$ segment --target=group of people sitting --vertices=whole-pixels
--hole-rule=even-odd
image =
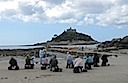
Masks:
[[[41,63],[41,69],[43,70],[50,69],[50,71],[57,72],[62,72],[62,70],[63,69],[59,68],[58,64],[58,60],[56,59],[56,55],[52,56],[52,57],[49,61],[48,58],[44,55],[41,59],[39,63],[40,65]],[[32,54],[31,52],[29,56],[28,54],[25,60],[25,64],[24,68],[27,69],[34,69],[34,65],[38,63],[35,62],[36,56],[35,58],[33,51]],[[16,59],[12,57],[9,62],[10,66],[9,65],[8,70],[19,70],[19,65],[18,67],[17,60]]]
[[[45,55],[44,55],[41,60],[41,62],[40,62],[42,66],[41,67],[42,70],[50,69],[50,71],[57,72],[58,71],[59,73],[60,69],[58,65],[58,61],[56,57],[56,55],[52,56],[52,57],[49,61],[48,58],[47,59]]]
[[[85,56],[82,58],[80,58],[80,56],[75,57],[75,60],[69,53],[66,60],[67,62],[66,68],[73,68],[73,71],[74,73],[87,72],[87,70],[91,70],[92,69],[92,65],[95,67],[99,67],[99,64],[98,64],[100,61],[100,56],[99,56],[95,53],[94,55],[85,53]],[[106,66],[110,64],[107,64],[108,60],[107,56],[108,58],[108,55],[103,55],[101,58],[102,61],[101,66]]]
[[[34,68],[35,60],[36,57],[34,56],[34,52],[31,52],[29,56],[28,54],[25,60],[25,64],[24,68],[27,69],[33,69]],[[8,70],[19,70],[19,65],[18,67],[17,60],[14,58],[12,56],[9,62],[10,66],[9,65]],[[31,57],[30,58],[30,56],[31,56]]]
[[[95,67],[99,67],[99,64],[97,64],[101,61],[99,60],[100,58],[97,54],[94,54],[92,57],[92,54],[87,54],[87,52],[83,58],[82,58],[79,56],[78,56],[74,58],[69,54],[68,55],[66,59],[66,68],[72,68],[74,73],[87,72],[87,70],[88,70],[92,69],[92,65]],[[50,71],[57,72],[62,72],[62,68],[59,68],[58,63],[58,59],[57,61],[56,55],[52,56],[52,58],[50,58],[50,61],[45,55],[41,58],[40,62],[42,71],[43,70],[50,69]],[[27,69],[33,69],[35,64],[37,63],[35,61],[36,57],[34,55],[33,51],[31,54],[30,52],[30,55],[26,57],[25,62],[25,64],[24,68]],[[16,59],[14,59],[13,56],[9,62],[10,66],[7,68],[10,70],[18,70],[19,68],[18,64],[17,63]],[[101,58],[102,62],[101,65],[102,66],[107,66],[108,59],[107,58],[108,56],[107,55],[103,55]]]

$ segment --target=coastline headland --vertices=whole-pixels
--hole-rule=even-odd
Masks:
[[[37,54],[39,49],[44,48],[46,47],[41,45],[39,46],[25,45],[9,45],[7,46],[0,46],[0,56],[26,56],[27,54],[31,52],[35,52],[35,54]]]
[[[38,56],[38,53],[39,49],[43,48],[46,49],[47,52],[57,52],[66,54],[67,52],[71,52],[69,53],[75,56],[78,55],[82,56],[86,53],[94,54],[103,55],[120,55],[118,56],[123,55],[127,55],[128,53],[127,54],[127,49],[108,49],[110,50],[108,51],[105,50],[109,50],[104,48],[105,49],[99,49],[101,48],[97,49],[96,45],[97,47],[97,44],[93,45],[51,45],[50,47],[42,46],[43,45],[37,46],[18,46],[14,47],[16,46],[11,46],[11,48],[8,48],[6,45],[6,49],[0,49],[0,56],[25,56],[31,52],[32,52],[36,53],[34,54]]]

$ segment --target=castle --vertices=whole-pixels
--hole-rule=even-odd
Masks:
[[[76,32],[76,29],[72,29],[71,26],[68,30],[67,28],[67,32]]]

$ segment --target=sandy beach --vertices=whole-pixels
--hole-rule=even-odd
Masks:
[[[118,56],[117,58],[115,57],[109,57],[109,62],[111,65],[107,67],[96,67],[91,70],[88,70],[88,72],[77,73],[73,73],[72,69],[66,69],[65,66],[65,60],[59,60],[59,65],[62,69],[63,67],[63,72],[52,72],[48,70],[42,70],[40,69],[41,65],[37,64],[36,64],[34,69],[30,69],[26,70],[24,68],[24,62],[25,64],[24,58],[20,57],[17,57],[18,62],[20,69],[20,70],[13,71],[13,70],[10,71],[6,68],[9,66],[8,62],[10,58],[11,57],[5,57],[1,59],[0,60],[0,83],[115,83],[128,83],[128,60],[128,56]],[[66,55],[62,54],[61,54],[63,58]]]

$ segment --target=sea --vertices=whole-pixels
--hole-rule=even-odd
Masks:
[[[43,48],[45,46],[31,46],[19,45],[3,45],[5,46],[0,46],[0,49],[11,49],[9,50],[14,49],[26,49],[39,48]]]
[[[4,46],[0,46],[0,49],[28,49],[35,48],[39,48],[46,47],[41,45],[39,46],[32,46],[18,45],[2,45]],[[80,47],[89,48],[96,48],[98,44],[95,44],[91,45],[53,45],[50,47],[70,47],[68,48],[72,47],[70,48],[74,47],[78,47],[82,48]]]
[[[78,47],[82,48],[80,47],[89,48],[98,48],[96,47],[100,44],[94,44],[92,45],[53,45],[50,47],[68,47],[66,48],[70,47],[68,48],[75,48],[73,47],[80,48]]]

